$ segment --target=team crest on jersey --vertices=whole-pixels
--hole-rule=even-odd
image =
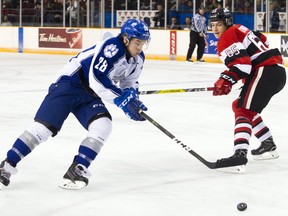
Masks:
[[[110,58],[111,58],[116,55],[119,50],[116,45],[112,44],[108,45],[104,48],[104,53],[105,57]]]

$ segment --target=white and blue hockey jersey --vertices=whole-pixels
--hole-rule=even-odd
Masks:
[[[138,79],[141,73],[145,59],[143,51],[137,56],[133,57],[127,52],[120,36],[116,36],[105,40],[81,52],[70,59],[63,69],[58,72],[56,80],[57,82],[68,79],[75,82],[80,83],[85,86],[86,85],[103,100],[112,103],[115,98],[121,95],[124,89],[131,87],[138,89]]]

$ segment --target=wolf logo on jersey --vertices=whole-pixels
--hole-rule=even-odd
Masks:
[[[104,53],[105,57],[110,58],[111,58],[116,55],[119,50],[116,45],[112,44],[108,45],[104,48]]]

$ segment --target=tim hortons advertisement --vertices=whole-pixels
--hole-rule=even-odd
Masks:
[[[78,49],[82,49],[82,30],[80,29],[63,29],[43,28],[39,28],[39,47],[48,48],[63,48]]]

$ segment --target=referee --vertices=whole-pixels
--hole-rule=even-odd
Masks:
[[[191,58],[193,53],[196,46],[197,44],[197,61],[200,62],[206,62],[202,59],[203,53],[204,55],[205,43],[205,38],[207,35],[207,30],[206,19],[204,15],[205,11],[205,7],[201,6],[198,10],[196,14],[193,16],[191,29],[190,32],[190,40],[189,47],[186,58],[186,61],[191,62],[193,62]]]

